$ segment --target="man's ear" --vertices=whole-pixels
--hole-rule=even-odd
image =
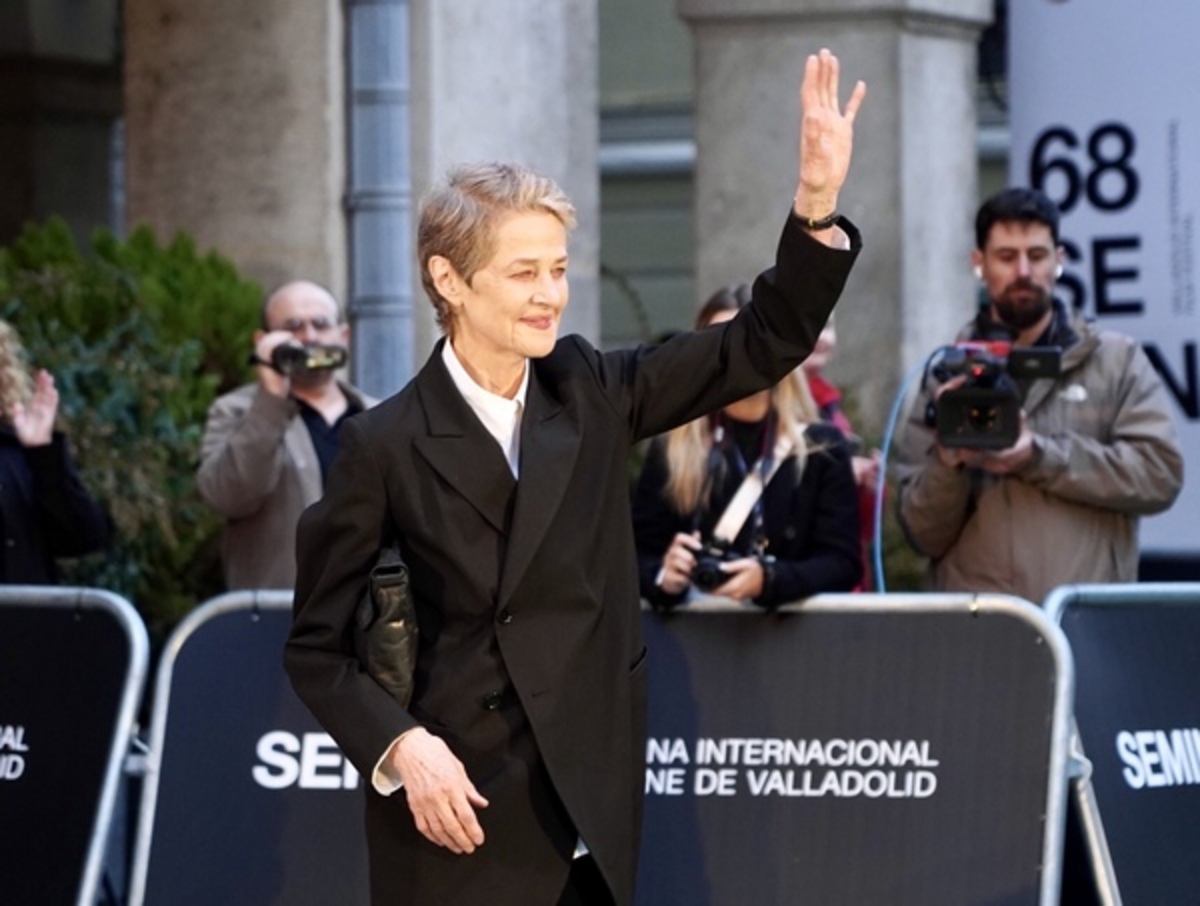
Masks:
[[[971,257],[971,262],[973,269],[973,275],[978,282],[983,279],[982,267],[983,261],[983,255],[977,250],[972,250]]]
[[[429,258],[426,266],[434,286],[442,297],[453,306],[458,306],[464,282],[448,259],[439,255],[434,255]]]

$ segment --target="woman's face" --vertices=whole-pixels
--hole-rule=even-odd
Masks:
[[[461,281],[451,303],[454,311],[453,340],[456,353],[465,361],[483,367],[545,356],[554,348],[563,311],[568,303],[569,291],[567,276],[567,232],[560,219],[544,211],[508,214],[498,225],[495,236],[495,250],[492,258],[467,281]]]

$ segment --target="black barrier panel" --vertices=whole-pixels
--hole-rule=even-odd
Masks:
[[[143,626],[128,602],[106,592],[88,589],[9,587],[0,592],[0,903],[61,906],[94,902],[109,822],[146,670],[148,644]]]
[[[1065,747],[1070,681],[1069,653],[1056,627],[1028,603],[1005,599],[956,605],[884,604],[886,596],[860,596],[849,606],[821,605],[820,599],[772,616],[750,608],[647,616],[650,700],[646,819],[638,892],[639,905],[740,906],[747,904],[1047,904],[1056,902],[1065,790]]]
[[[1084,752],[1092,764],[1091,784],[1120,898],[1125,903],[1192,903],[1200,899],[1200,671],[1196,665],[1200,644],[1200,585],[1074,586],[1056,590],[1046,608],[1057,617],[1074,651],[1077,678],[1076,721]]]
[[[225,595],[199,608],[171,637],[158,678],[150,760],[158,769],[148,774],[129,903],[178,906],[353,906],[368,903],[361,780],[292,691],[282,668],[282,651],[291,621],[290,593]]]

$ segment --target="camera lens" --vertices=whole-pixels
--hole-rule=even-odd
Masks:
[[[710,591],[723,584],[727,576],[720,568],[720,560],[710,557],[701,557],[693,570],[691,578],[693,585],[703,591]]]
[[[972,428],[978,432],[989,433],[998,430],[1001,422],[1000,413],[995,405],[977,405],[969,408],[967,412],[967,420]]]

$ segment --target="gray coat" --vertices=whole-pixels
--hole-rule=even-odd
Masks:
[[[1007,592],[1039,604],[1053,588],[1064,584],[1128,582],[1137,579],[1139,517],[1168,509],[1183,486],[1183,460],[1165,389],[1140,345],[1126,335],[1097,331],[1079,318],[1071,325],[1079,340],[1063,351],[1061,376],[1033,381],[1023,404],[1027,422],[1035,438],[1035,458],[1020,474],[997,476],[981,470],[945,467],[934,452],[932,431],[923,421],[927,395],[918,393],[901,446],[899,519],[911,544],[930,559],[930,575],[934,591]]]
[[[257,384],[247,384],[216,399],[209,410],[197,478],[198,493],[207,504],[227,518],[222,543],[222,559],[226,584],[229,589],[292,588],[296,574],[294,547],[295,530],[302,511],[322,496],[321,472],[316,452],[296,402],[261,391]],[[338,384],[349,399],[366,409],[375,402],[347,384]]]

